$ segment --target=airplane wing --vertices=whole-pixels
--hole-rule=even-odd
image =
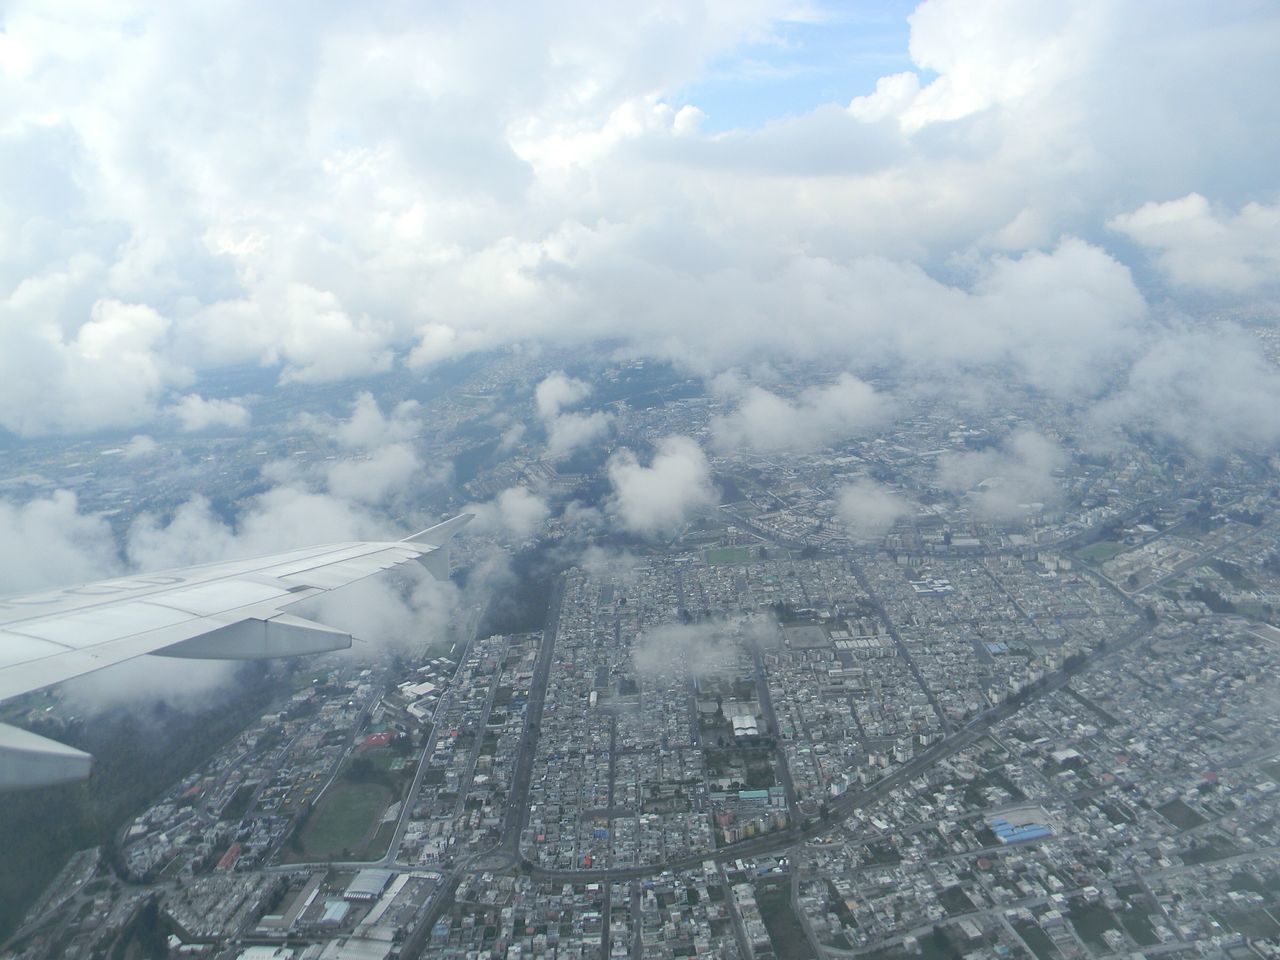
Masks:
[[[465,513],[403,540],[347,542],[307,548],[254,559],[211,564],[108,580],[39,595],[0,599],[0,701],[146,654],[207,659],[261,659],[337,650],[351,646],[350,634],[284,612],[290,605],[415,559],[440,580],[449,575],[448,540],[474,516]],[[88,776],[90,755],[21,729],[0,724],[0,789],[66,782]]]

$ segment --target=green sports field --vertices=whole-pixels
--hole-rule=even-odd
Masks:
[[[705,558],[707,563],[713,565],[728,565],[745,563],[751,561],[751,553],[748,547],[729,547],[727,548],[711,548],[705,551]]]

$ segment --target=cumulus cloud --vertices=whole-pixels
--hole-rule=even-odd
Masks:
[[[360,391],[353,400],[351,418],[336,423],[328,419],[304,412],[299,419],[302,426],[322,436],[330,437],[340,446],[347,449],[372,449],[411,440],[421,432],[420,406],[416,400],[403,401],[384,414],[377,400],[370,391]]]
[[[422,462],[408,445],[398,443],[383,447],[364,457],[339,462],[328,468],[327,483],[329,491],[337,497],[372,504],[376,504],[409,488],[413,480],[424,480]]]
[[[1052,473],[1066,464],[1066,456],[1056,444],[1033,430],[1023,429],[1009,436],[999,448],[963,453],[948,453],[938,459],[936,482],[941,488],[969,494],[979,515],[996,520],[1010,520],[1025,516],[1033,504],[1054,502],[1060,492]]]
[[[710,466],[701,448],[691,438],[675,435],[660,440],[649,466],[643,466],[630,450],[621,450],[610,459],[606,470],[613,490],[607,509],[625,530],[647,536],[673,533],[697,510],[716,504],[716,494],[711,479]]]
[[[353,655],[360,656],[368,646],[407,652],[441,641],[462,600],[461,593],[453,581],[439,581],[425,571],[407,565],[396,574],[362,580],[299,605],[298,612],[303,615],[311,615],[328,625],[348,631],[353,637]]]
[[[53,302],[48,283],[25,284],[0,303],[0,426],[25,436],[64,432],[79,432],[144,423],[155,417],[160,396],[168,386],[184,381],[186,373],[160,355],[159,347],[170,323],[151,307],[105,299],[94,302],[81,322],[68,334],[58,321],[59,303]]]
[[[159,449],[159,445],[152,437],[142,434],[133,436],[123,450],[123,456],[128,460],[142,459],[155,455]]]
[[[157,656],[136,658],[64,682],[58,688],[60,698],[73,710],[89,714],[111,708],[122,708],[134,711],[140,717],[151,720],[149,706],[162,703],[177,711],[193,711],[205,709],[225,699],[239,672],[246,665],[237,661],[198,661]]]
[[[206,399],[197,394],[190,394],[185,396],[176,404],[169,408],[169,412],[179,420],[182,430],[186,432],[198,432],[214,428],[242,429],[248,426],[250,421],[250,412],[240,401],[228,399]]]
[[[377,373],[390,369],[394,355],[390,345],[390,327],[365,315],[352,317],[332,291],[318,289],[302,283],[290,283],[284,298],[286,324],[265,359],[270,362],[283,361],[282,382],[324,382]]]
[[[848,439],[883,422],[888,404],[870,385],[844,372],[830,385],[805,388],[793,403],[761,387],[746,387],[733,414],[712,419],[711,428],[717,449],[728,452],[809,452],[839,441]]]
[[[1217,293],[1243,294],[1280,286],[1280,206],[1249,202],[1234,214],[1215,211],[1204,196],[1192,192],[1179,200],[1146,203],[1135,211],[1114,216],[1107,225],[1151,251],[1160,270],[1177,286]]]
[[[566,408],[575,407],[590,395],[592,387],[584,381],[568,377],[562,372],[555,372],[542,380],[535,389],[535,407],[547,433],[547,454],[554,459],[562,458],[578,448],[596,441],[608,431],[612,417],[601,410],[590,413],[566,412]]]
[[[588,414],[571,412],[562,414],[547,425],[547,455],[554,459],[563,458],[578,448],[588,446],[608,433],[611,420],[610,416],[601,410]]]
[[[516,486],[504,490],[491,501],[477,504],[469,504],[464,511],[474,513],[475,519],[471,525],[477,533],[488,534],[505,540],[518,541],[526,540],[536,533],[550,514],[550,508],[546,500],[526,487]]]
[[[837,493],[837,514],[856,536],[870,538],[880,537],[889,531],[897,519],[911,512],[912,506],[906,499],[868,478],[863,478],[842,487]]]
[[[750,645],[761,642],[773,642],[780,638],[777,621],[771,616],[754,614],[729,617],[689,624],[673,623],[648,627],[639,634],[632,646],[633,667],[641,675],[674,677],[723,674],[737,663],[737,648],[740,641]]]
[[[535,404],[539,417],[544,420],[552,420],[564,409],[576,406],[591,394],[591,386],[584,381],[566,376],[563,372],[556,371],[540,381],[535,390]]]
[[[526,430],[525,425],[521,423],[515,423],[506,429],[501,436],[498,449],[501,452],[509,452],[516,449],[523,440]]]

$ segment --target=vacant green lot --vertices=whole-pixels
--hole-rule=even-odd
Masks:
[[[312,860],[362,858],[377,831],[379,820],[391,802],[391,792],[379,783],[356,783],[340,780],[330,787],[302,828],[299,840],[301,849],[293,859],[305,861]]]
[[[789,881],[760,884],[756,889],[756,902],[774,948],[774,952],[780,960],[808,960],[815,955],[791,902]]]
[[[1105,931],[1119,928],[1120,924],[1113,913],[1103,905],[1095,903],[1086,903],[1073,900],[1068,915],[1080,936],[1101,949],[1108,949],[1102,935]]]
[[[1119,918],[1127,931],[1140,946],[1153,946],[1159,942],[1151,923],[1148,914],[1136,909],[1118,914]]]
[[[1100,564],[1123,552],[1126,548],[1124,544],[1108,541],[1100,541],[1078,550],[1078,556],[1085,561],[1092,564]]]
[[[725,565],[745,563],[751,561],[751,554],[749,549],[744,547],[731,547],[727,548],[710,548],[705,553],[706,563],[713,565]]]
[[[1180,799],[1176,799],[1156,807],[1157,812],[1181,830],[1193,829],[1207,822],[1206,818],[1197,812]]]
[[[1061,955],[1049,937],[1037,924],[1025,922],[1014,922],[1014,926],[1019,935],[1039,960],[1057,960]]]

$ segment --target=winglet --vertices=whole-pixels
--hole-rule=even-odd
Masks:
[[[403,542],[418,543],[434,546],[442,546],[462,527],[472,520],[475,515],[470,513],[464,513],[406,538]]]

